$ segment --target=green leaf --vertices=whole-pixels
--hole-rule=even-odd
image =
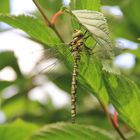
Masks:
[[[75,124],[75,125],[63,123],[58,123],[56,124],[52,124],[45,127],[39,131],[34,135],[32,136],[32,140],[48,140],[46,139],[53,140],[83,140],[87,139],[88,140],[94,140],[92,139],[98,140],[96,139],[105,140],[113,140],[113,137],[109,134],[106,132],[98,128],[92,126],[84,125],[79,125]]]
[[[25,140],[30,136],[31,136],[33,132],[37,130],[37,128],[39,127],[34,124],[27,123],[21,120],[18,120],[13,123],[11,124],[0,125],[0,136],[1,140],[9,140],[7,139],[14,140]]]
[[[10,66],[14,69],[17,74],[17,76],[22,76],[22,74],[18,65],[17,60],[17,59],[12,51],[3,51],[5,52],[0,52],[0,60],[3,60],[1,61],[0,62],[0,70],[6,67],[6,66]]]
[[[104,84],[103,80],[102,67],[100,63],[100,60],[96,59],[93,55],[91,58],[87,58],[87,59],[82,56],[81,59],[81,61],[79,65],[79,80],[82,85],[82,87],[86,87],[84,88],[89,91],[94,95],[101,101],[105,104],[107,105],[109,100],[107,91]]]
[[[140,98],[140,91],[137,86],[136,86],[134,82],[130,81],[130,80],[123,76],[117,76],[105,73],[104,74],[104,79],[105,85],[109,95],[111,103],[112,103],[118,112],[120,116],[123,120],[127,124],[136,131],[140,133]]]
[[[10,5],[9,2],[10,4],[9,0],[0,0],[0,13],[9,13],[10,11]]]
[[[100,5],[100,0],[71,0],[70,6],[71,4],[71,9],[75,9],[76,10],[80,9],[81,10],[86,10],[84,9],[89,10],[94,10],[99,11]]]
[[[19,15],[21,16],[14,16],[6,14],[0,14],[0,21],[4,22],[16,28],[18,28],[24,31],[34,39],[36,39],[36,40],[41,42],[42,43],[48,44],[53,43],[59,43],[60,41],[58,37],[56,35],[53,30],[45,25],[45,23],[41,23],[43,22],[31,16]]]

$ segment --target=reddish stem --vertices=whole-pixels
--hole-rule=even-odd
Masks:
[[[119,127],[118,120],[117,112],[115,111],[114,110],[113,122],[114,120],[114,125],[117,127]]]
[[[61,11],[56,12],[53,16],[51,20],[51,23],[52,25],[55,24],[57,17],[61,15],[62,14],[64,13],[60,10]]]

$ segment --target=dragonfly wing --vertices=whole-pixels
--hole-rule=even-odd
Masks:
[[[65,44],[63,43],[61,44],[56,44],[52,46],[53,45],[48,46],[51,48],[52,52],[52,56],[54,56],[54,54],[57,54],[59,58],[60,57],[65,57],[70,53],[69,44]]]
[[[61,57],[62,55],[66,55],[71,52],[69,50],[69,45],[67,44],[61,43],[63,44],[50,44],[47,46],[46,46],[42,49],[37,50],[33,52],[32,53],[32,54],[36,54],[40,52],[40,53],[44,53],[43,54],[44,59],[57,58]]]
[[[114,66],[113,62],[115,58],[115,53],[119,51],[116,50],[118,50],[115,46],[113,49],[113,47],[109,49],[103,48],[97,44],[96,48],[95,46],[94,49],[92,51],[93,56],[94,54],[93,60],[96,56],[96,59],[100,62],[101,62],[103,70],[107,71],[107,72],[116,74],[120,74],[120,72],[118,68]]]
[[[34,53],[41,52],[43,52],[42,58],[36,63],[36,66],[40,67],[37,73],[40,74],[46,72],[48,73],[52,71],[60,64],[62,64],[62,61],[63,63],[65,59],[66,61],[66,57],[68,59],[71,55],[71,53],[69,49],[69,45],[67,44],[57,44],[53,46],[54,45],[50,44],[49,48],[39,50]]]

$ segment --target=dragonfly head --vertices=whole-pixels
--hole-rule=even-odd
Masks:
[[[77,38],[82,38],[84,35],[82,31],[80,30],[75,30],[72,36],[73,39],[79,37]]]

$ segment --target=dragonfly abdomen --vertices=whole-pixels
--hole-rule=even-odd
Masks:
[[[83,33],[79,30],[77,30],[73,35],[73,39],[70,44],[71,48],[70,47],[74,60],[74,64],[72,78],[71,96],[71,113],[72,123],[75,123],[76,121],[76,97],[77,85],[78,69],[78,62],[79,62],[81,57],[80,53],[82,52],[84,45]]]
[[[71,111],[72,123],[75,123],[76,117],[76,98],[77,84],[78,70],[78,61],[80,61],[75,58],[74,61],[74,65],[72,77],[72,82],[71,97]]]

